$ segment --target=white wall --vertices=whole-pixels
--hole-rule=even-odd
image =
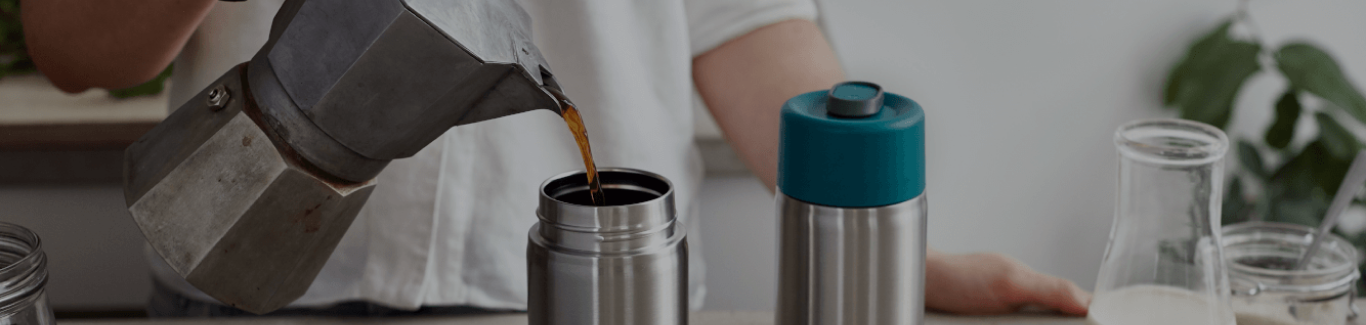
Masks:
[[[1039,270],[1071,279],[1085,288],[1092,288],[1107,239],[1113,211],[1116,162],[1111,136],[1116,126],[1130,119],[1171,115],[1160,109],[1161,89],[1167,73],[1191,41],[1234,10],[1235,0],[1162,0],[1122,1],[1048,0],[1014,1],[952,0],[895,1],[885,0],[821,0],[826,30],[851,79],[868,80],[920,102],[927,112],[930,215],[929,244],[946,252],[998,251],[1011,255]],[[751,249],[729,250],[716,247],[773,247],[774,238],[748,221],[727,221],[755,213],[773,213],[762,187],[744,185],[744,179],[710,179],[704,192],[704,213],[711,212],[701,231],[708,245],[709,309],[770,309],[773,305],[773,261],[769,257],[747,260],[734,254],[751,254]],[[1292,36],[1309,36],[1332,52],[1362,90],[1366,81],[1366,1],[1279,1],[1257,0],[1251,2],[1252,14],[1269,46],[1275,46]],[[1240,96],[1234,133],[1260,137],[1273,101],[1285,87],[1276,78],[1259,74]],[[759,231],[741,233],[731,227]]]
[[[1190,41],[1233,10],[1235,1],[1156,0],[1115,2],[1038,0],[1026,1],[825,1],[828,30],[851,78],[873,80],[920,101],[927,111],[930,205],[931,213],[930,244],[948,252],[1001,251],[1017,257],[1038,269],[1070,278],[1086,287],[1092,287],[1108,233],[1114,199],[1115,155],[1111,140],[1113,129],[1125,120],[1162,115],[1159,93],[1170,66],[1185,50]],[[1309,35],[1333,51],[1356,79],[1366,81],[1366,3],[1355,1],[1252,1],[1252,16],[1272,45],[1291,35]],[[1260,76],[1239,104],[1265,113],[1281,89],[1270,76]],[[1246,114],[1237,120],[1244,131],[1261,132],[1265,117]]]

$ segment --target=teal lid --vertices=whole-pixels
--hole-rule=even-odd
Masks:
[[[876,84],[864,82],[844,82],[826,90],[810,92],[791,98],[784,104],[781,114],[778,178],[779,191],[795,199],[814,204],[837,207],[874,207],[895,204],[920,196],[925,188],[924,112],[917,103],[905,97],[885,92]]]

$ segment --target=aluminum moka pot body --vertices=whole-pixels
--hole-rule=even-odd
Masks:
[[[270,37],[251,60],[229,70],[127,148],[123,168],[125,203],[151,247],[188,283],[223,304],[261,315],[284,307],[305,294],[376,187],[375,179],[391,160],[410,157],[453,127],[539,109],[561,112],[553,95],[559,88],[543,57],[532,43],[530,16],[513,0],[381,0],[355,1],[285,0],[272,22]]]
[[[684,227],[676,218],[672,185],[661,176],[633,169],[598,169],[609,206],[593,206],[588,201],[586,178],[583,172],[564,174],[552,178],[542,185],[538,213],[539,221],[530,231],[527,255],[529,324],[616,325],[686,325],[688,310],[688,263]]]
[[[794,97],[784,105],[782,113],[778,184],[779,266],[778,304],[775,324],[782,325],[923,324],[924,312],[924,283],[927,213],[924,170],[924,114],[919,105],[907,98],[884,92],[872,83],[850,82],[836,85],[832,90],[812,92]]]

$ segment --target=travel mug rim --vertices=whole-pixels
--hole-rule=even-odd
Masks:
[[[544,181],[539,188],[540,203],[536,214],[541,222],[564,230],[592,233],[637,232],[650,229],[656,229],[675,221],[674,186],[669,180],[661,175],[637,169],[608,167],[598,169],[600,180],[604,189],[630,190],[658,195],[648,200],[626,204],[600,206],[576,204],[557,198],[555,193],[551,193],[552,187],[561,182],[586,183],[585,171],[573,171],[559,174]]]

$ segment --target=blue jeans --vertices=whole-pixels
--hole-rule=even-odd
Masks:
[[[308,308],[284,308],[261,316],[306,316],[361,317],[420,316],[439,316],[478,315],[519,312],[520,311],[493,310],[467,306],[425,306],[413,311],[396,309],[365,301],[348,301],[324,307]],[[205,302],[182,295],[167,287],[154,279],[152,293],[147,306],[147,315],[152,318],[195,317],[242,317],[259,316],[249,312],[214,302]]]

